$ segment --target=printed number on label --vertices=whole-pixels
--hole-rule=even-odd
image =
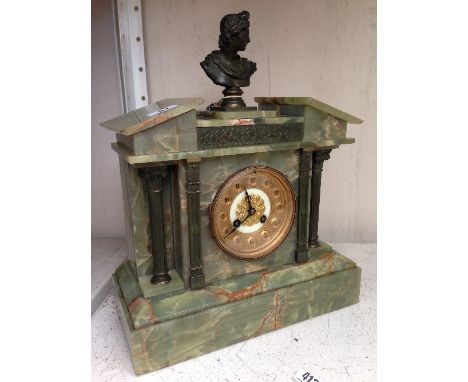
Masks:
[[[294,376],[295,380],[301,382],[326,382],[322,379],[319,379],[316,373],[309,372],[304,370],[298,370]]]

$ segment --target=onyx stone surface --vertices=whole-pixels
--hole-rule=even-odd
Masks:
[[[331,249],[318,258],[305,263],[281,267],[264,272],[257,272],[231,279],[224,280],[198,291],[186,291],[180,294],[143,298],[130,266],[126,263],[119,267],[113,278],[116,293],[119,299],[118,308],[121,320],[130,350],[135,372],[139,375],[163,368],[235,343],[255,337],[273,330],[357,303],[359,298],[361,270],[355,263]]]
[[[318,373],[319,379],[336,382],[346,382],[353,381],[372,382],[377,380],[376,351],[376,292],[377,288],[376,275],[376,267],[377,257],[376,244],[335,243],[331,246],[337,251],[344,254],[362,267],[359,303],[333,312],[287,326],[281,329],[209,353],[144,375],[136,376],[132,363],[131,353],[125,339],[117,312],[118,299],[115,293],[110,293],[91,318],[91,368],[93,381],[108,382],[120,381],[135,382],[158,382],[177,381],[183,376],[189,376],[194,381],[216,382],[220,381],[235,382],[276,382],[291,381],[298,369],[314,370]]]
[[[126,162],[130,164],[138,164],[171,161],[196,157],[201,158],[292,149],[317,149],[325,147],[335,148],[342,144],[354,143],[354,139],[346,137],[347,123],[363,123],[360,119],[310,97],[290,97],[274,98],[260,97],[255,99],[258,104],[258,112],[250,111],[226,112],[226,116],[220,117],[220,112],[196,112],[196,107],[204,101],[198,98],[165,99],[100,124],[116,133],[117,143],[112,146]],[[273,132],[279,125],[284,126],[298,124],[303,125],[303,134],[290,140],[274,140],[269,143],[256,143],[254,139],[250,144],[237,147],[201,147],[197,144],[200,134],[206,134],[207,129],[225,127],[231,131],[233,127],[239,126],[239,132],[249,125],[253,130],[261,129],[263,136],[268,134],[270,125]]]
[[[360,268],[322,241],[318,248],[301,248],[301,263],[296,263],[298,236],[298,223],[297,214],[290,231],[279,247],[263,258],[246,261],[231,256],[223,252],[211,235],[209,210],[215,194],[228,177],[237,171],[250,166],[268,166],[280,171],[291,185],[296,198],[307,203],[289,207],[295,211],[301,207],[302,224],[309,224],[310,187],[298,187],[309,181],[311,172],[301,170],[301,153],[335,149],[355,141],[347,136],[347,123],[363,123],[360,119],[312,98],[302,97],[256,98],[259,110],[217,111],[196,111],[203,100],[199,98],[164,99],[101,124],[116,133],[117,142],[111,146],[119,155],[129,256],[127,261],[117,269],[113,278],[123,327],[130,346],[135,372],[141,374],[162,368],[309,318],[359,302]],[[155,250],[151,242],[151,225],[148,190],[142,178],[142,168],[160,166],[165,174],[162,183],[165,253]],[[155,285],[150,282],[154,257],[159,261],[164,256],[173,281],[166,285]],[[194,268],[203,281],[196,289],[192,283]],[[297,130],[292,134],[288,129],[294,126]],[[194,247],[194,237],[201,246]],[[195,172],[192,163],[197,163]]]

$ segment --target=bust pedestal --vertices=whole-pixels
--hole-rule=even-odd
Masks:
[[[362,123],[359,119],[311,98],[256,98],[258,110],[196,112],[201,99],[165,99],[101,124],[116,133],[117,141],[111,146],[119,154],[130,259],[118,268],[113,277],[115,290],[119,298],[119,314],[129,345],[135,372],[141,374],[165,367],[309,318],[317,316],[359,302],[360,267],[318,239],[318,224],[321,176],[324,162],[339,145],[353,143],[354,139],[346,137],[347,123]],[[273,168],[290,184],[295,204],[282,206],[281,195],[271,201],[271,210],[285,208],[293,217],[292,225],[272,252],[255,259],[246,260],[225,253],[213,236],[212,225],[225,224],[228,230],[232,222],[224,216],[213,216],[211,208],[218,191],[230,176],[245,168]],[[234,229],[235,234],[221,239],[234,240],[236,236],[255,246],[262,236],[250,236]],[[250,177],[251,185],[239,184],[239,189],[253,190],[271,186],[256,184],[256,177]],[[264,238],[277,235],[273,224]],[[275,219],[265,212],[264,221]],[[235,203],[227,197],[224,203]]]

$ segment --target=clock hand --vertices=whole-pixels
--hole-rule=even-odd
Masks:
[[[246,195],[245,199],[247,202],[249,206],[249,211],[248,209],[249,214],[253,215],[257,211],[253,207],[250,200],[250,196],[247,191],[247,189],[245,189],[245,193]]]
[[[236,225],[235,226],[224,238],[225,239],[235,231],[236,231],[238,227],[248,219],[248,218],[253,215],[248,212],[247,216],[241,221]],[[234,224],[237,220],[238,222],[237,218],[234,222]]]
[[[237,218],[234,222],[233,221],[234,227],[225,237],[225,239],[235,231],[236,231],[239,226],[245,222],[248,218],[256,213],[256,209],[254,208],[253,207],[250,201],[250,196],[248,193],[247,189],[245,189],[245,193],[246,195],[245,199],[247,202],[249,206],[247,213],[247,216],[241,221],[240,222]],[[237,225],[236,223],[237,221]]]

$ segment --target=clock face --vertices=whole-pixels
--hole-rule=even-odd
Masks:
[[[296,206],[294,191],[286,177],[277,170],[264,166],[256,166],[243,169],[231,175],[219,189],[210,208],[210,218],[212,234],[222,249],[229,254],[235,257],[245,259],[256,259],[267,255],[275,250],[284,240],[288,234],[294,221]]]

